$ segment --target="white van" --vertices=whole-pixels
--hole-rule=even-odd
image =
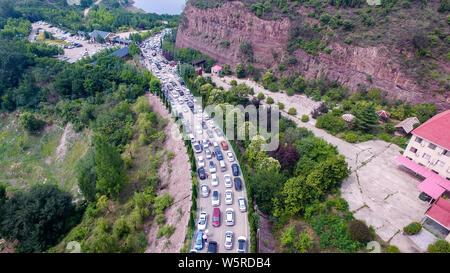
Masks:
[[[191,132],[191,134],[189,134],[189,137],[191,141],[191,143],[194,143],[196,141],[194,136]]]
[[[220,168],[221,166],[221,170],[222,172],[226,171],[226,165],[224,160],[220,160],[219,162]]]

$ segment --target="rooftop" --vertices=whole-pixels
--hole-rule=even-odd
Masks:
[[[450,109],[436,115],[411,132],[414,134],[446,149],[450,151]]]

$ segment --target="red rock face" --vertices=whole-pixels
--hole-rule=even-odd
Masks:
[[[274,58],[274,51],[281,57],[285,51],[291,24],[288,18],[280,20],[263,20],[257,17],[238,1],[224,3],[221,7],[204,10],[197,9],[188,3],[184,11],[184,15],[179,28],[175,47],[182,48],[194,48],[212,57],[220,64],[228,63],[233,66],[242,61],[240,47],[241,41],[249,41],[252,45],[255,63],[255,67],[271,68],[275,71],[278,64]],[[309,79],[316,78],[326,73],[329,79],[338,81],[353,91],[357,90],[358,84],[381,89],[387,91],[391,99],[397,98],[416,104],[425,101],[435,103],[439,109],[450,109],[450,98],[448,92],[440,95],[437,91],[441,88],[435,83],[430,84],[427,90],[422,89],[415,79],[406,75],[394,58],[400,53],[392,52],[383,46],[375,47],[359,47],[334,43],[327,46],[332,50],[332,54],[321,53],[317,56],[311,55],[302,50],[297,50],[294,54],[298,60],[297,64],[288,68],[287,74],[300,73]],[[229,41],[229,46],[220,45],[220,41]],[[372,79],[372,84],[366,80],[369,74]],[[444,65],[449,71],[448,66]]]

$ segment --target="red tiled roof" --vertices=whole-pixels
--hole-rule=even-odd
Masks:
[[[450,229],[450,202],[444,199],[440,198],[427,212],[426,215],[436,221],[440,224],[448,229]]]
[[[417,188],[431,197],[436,200],[437,199],[445,192],[445,189],[428,179],[425,179],[424,181],[417,186]]]
[[[413,129],[412,133],[421,137],[433,143],[443,147],[450,150],[450,109],[436,115],[414,130]]]

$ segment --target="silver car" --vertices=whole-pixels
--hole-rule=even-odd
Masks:
[[[226,225],[229,226],[234,226],[235,223],[234,218],[234,210],[231,208],[227,208],[226,211]]]
[[[225,244],[224,242],[225,249],[230,250],[233,248],[233,235],[234,235],[233,231],[226,231],[225,238]]]
[[[201,191],[202,197],[208,197],[210,192],[210,191],[209,187],[205,184],[202,184],[201,187]]]

